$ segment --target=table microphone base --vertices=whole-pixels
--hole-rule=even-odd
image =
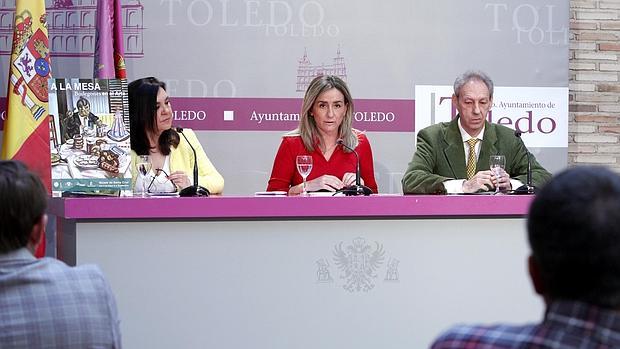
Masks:
[[[357,196],[361,195],[368,196],[373,193],[371,189],[369,187],[362,185],[358,186],[356,185],[352,185],[344,188],[341,191],[344,195],[349,196]]]
[[[182,197],[208,197],[210,194],[209,190],[201,186],[190,186],[183,189],[179,192],[179,196]]]
[[[523,185],[514,190],[513,194],[522,195],[531,195],[536,193],[537,192],[537,188],[533,186],[530,186],[526,184]]]

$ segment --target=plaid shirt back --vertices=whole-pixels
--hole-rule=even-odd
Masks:
[[[50,258],[36,259],[25,248],[0,256],[0,349],[23,348],[35,349],[40,348],[52,349],[57,348],[71,349],[84,348],[120,348],[119,324],[115,301],[109,286],[100,270],[96,266],[88,265],[76,267],[69,267],[60,261]]]
[[[490,326],[472,326],[460,325],[452,328],[438,338],[432,345],[432,349],[452,349],[456,348],[471,349],[505,349],[509,348],[534,349],[560,348],[565,349],[577,348],[582,349],[595,349],[620,348],[620,312],[601,308],[583,303],[567,301],[557,301],[550,305],[542,323],[519,326],[498,325]]]

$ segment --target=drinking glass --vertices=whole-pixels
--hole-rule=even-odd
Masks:
[[[142,184],[142,189],[141,196],[146,198],[147,194],[146,182],[147,174],[151,171],[152,165],[150,159],[148,155],[138,155],[136,162],[136,169]]]
[[[490,158],[490,168],[493,173],[497,179],[498,183],[495,188],[495,192],[498,193],[500,192],[499,179],[503,176],[506,162],[505,156],[503,155],[491,155]]]
[[[296,157],[296,164],[298,172],[302,176],[303,180],[303,188],[302,195],[307,195],[306,186],[306,179],[311,172],[313,165],[312,156],[306,155],[300,155]]]

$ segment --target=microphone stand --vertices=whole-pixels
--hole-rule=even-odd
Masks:
[[[360,161],[358,153],[353,149],[345,144],[342,139],[338,139],[337,144],[340,145],[354,153],[356,157],[356,184],[352,185],[342,188],[340,191],[347,196],[357,196],[361,195],[368,196],[372,194],[372,190],[368,187],[361,184],[360,165]]]
[[[197,157],[195,149],[189,141],[185,134],[183,132],[183,128],[177,126],[176,131],[181,134],[186,141],[190,147],[193,153],[194,160],[193,175],[193,185],[183,189],[179,192],[179,196],[184,197],[208,197],[210,194],[209,190],[203,187],[198,184],[198,172]]]
[[[518,131],[515,131],[515,136],[520,139],[522,144],[525,149],[527,156],[528,163],[527,164],[527,179],[525,184],[514,190],[514,194],[536,194],[536,188],[532,184],[531,156],[531,154],[528,149],[525,145],[523,139],[521,138],[522,132]]]

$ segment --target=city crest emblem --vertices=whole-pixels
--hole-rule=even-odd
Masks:
[[[342,272],[340,277],[347,282],[342,287],[350,292],[359,291],[368,291],[375,287],[373,279],[377,278],[376,272],[383,262],[385,253],[382,246],[376,241],[374,249],[370,244],[369,246],[363,238],[359,237],[354,239],[352,244],[343,249],[343,241],[335,246],[333,251],[335,263]]]

